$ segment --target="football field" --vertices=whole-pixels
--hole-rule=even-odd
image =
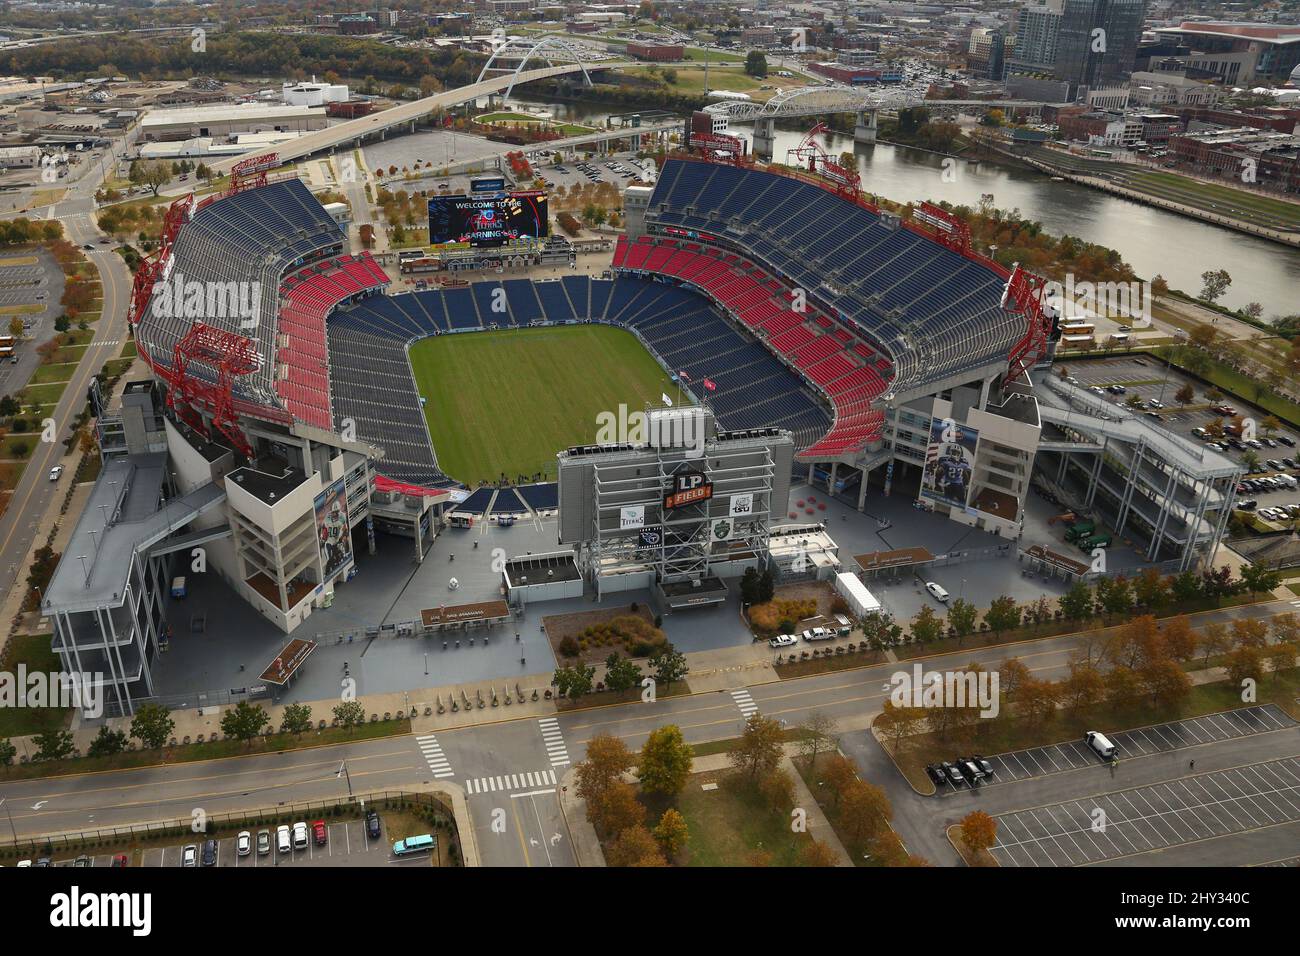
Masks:
[[[556,453],[569,446],[596,442],[599,412],[618,413],[619,404],[626,404],[629,412],[644,410],[647,403],[660,407],[663,393],[677,403],[677,388],[631,332],[605,325],[582,325],[445,335],[425,339],[411,346],[410,356],[418,391],[426,399],[425,414],[440,467],[447,474],[470,485],[541,472],[554,481]]]

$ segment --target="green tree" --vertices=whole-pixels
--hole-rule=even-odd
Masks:
[[[989,627],[995,634],[999,634],[1020,624],[1021,616],[1020,611],[1013,597],[1003,595],[993,599],[988,610],[985,614],[985,620]]]
[[[773,719],[755,713],[747,721],[738,745],[728,754],[732,766],[744,773],[754,783],[773,772],[781,761],[783,737],[780,725]]]
[[[245,701],[240,701],[235,708],[227,711],[223,714],[220,723],[223,734],[233,737],[246,743],[250,741],[271,723],[265,710],[259,705],[252,705]]]
[[[158,750],[163,746],[176,728],[176,721],[172,720],[171,711],[158,704],[142,704],[131,719],[131,735],[147,750]]]
[[[332,716],[339,725],[350,730],[364,724],[365,718],[365,709],[359,701],[353,700],[346,700],[332,707]]]
[[[774,577],[770,569],[766,569],[760,573],[759,580],[758,593],[759,603],[764,603],[773,600],[775,593],[775,582]]]
[[[87,750],[88,756],[94,757],[114,755],[123,752],[126,748],[128,740],[126,733],[119,731],[112,731],[107,725],[101,726],[97,735],[92,741]]]
[[[912,621],[910,627],[913,638],[919,643],[927,644],[937,640],[942,635],[942,622],[930,605],[923,605]]]
[[[54,730],[46,733],[38,734],[32,738],[38,749],[34,757],[36,761],[47,760],[58,760],[70,756],[74,751],[74,740],[71,731]]]
[[[298,735],[308,731],[311,727],[311,722],[312,711],[310,705],[299,703],[293,703],[286,706],[282,714],[281,731]]]
[[[574,699],[578,698],[592,691],[595,668],[591,666],[579,663],[568,667],[558,668],[555,672],[551,684],[557,688],[560,695]]]
[[[762,78],[767,76],[768,70],[765,54],[759,50],[751,50],[747,52],[744,69],[746,74],[752,76]]]
[[[685,655],[668,645],[658,650],[650,656],[649,662],[653,670],[655,681],[668,689],[674,683],[684,679],[690,670]]]
[[[972,603],[960,598],[952,603],[949,609],[948,618],[949,625],[955,632],[960,647],[963,639],[974,631],[976,624],[976,608]]]
[[[651,732],[641,749],[637,770],[643,792],[673,797],[681,792],[690,773],[693,759],[693,751],[683,738],[680,728],[675,725],[666,725]]]
[[[625,691],[638,685],[642,678],[642,674],[637,664],[629,658],[622,658],[616,653],[611,653],[606,660],[606,670],[604,682],[607,689],[618,692]]]
[[[740,594],[742,603],[746,605],[752,605],[760,602],[759,597],[759,575],[756,568],[750,567],[743,573],[740,585]]]
[[[1201,278],[1203,282],[1200,298],[1210,302],[1215,302],[1225,294],[1232,281],[1231,277],[1225,269],[1203,271]]]
[[[1091,587],[1080,579],[1060,598],[1060,607],[1063,615],[1067,620],[1074,621],[1085,620],[1093,616],[1094,599]]]
[[[10,766],[16,756],[17,752],[16,748],[8,738],[0,738],[0,766]]]
[[[1271,591],[1278,586],[1281,580],[1281,576],[1279,572],[1271,570],[1261,563],[1251,563],[1243,566],[1241,570],[1241,579],[1252,598],[1259,593]]]

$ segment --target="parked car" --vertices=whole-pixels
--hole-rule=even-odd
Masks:
[[[238,833],[236,844],[236,851],[238,856],[242,857],[250,855],[252,851],[252,836],[250,831],[245,830]]]
[[[940,766],[936,764],[931,764],[925,768],[927,775],[936,786],[941,786],[946,782],[946,778]]]
[[[194,844],[184,846],[182,853],[182,867],[196,867],[198,862],[198,854],[199,850],[198,846]]]
[[[1107,387],[1108,391],[1117,395],[1126,393],[1126,387],[1118,384],[1113,384]]]
[[[819,626],[805,630],[802,635],[804,640],[809,642],[813,642],[832,639],[834,636],[834,632],[828,628]]]
[[[774,648],[785,647],[797,644],[798,639],[795,635],[785,634],[781,634],[769,640],[769,646]]]
[[[316,820],[311,824],[315,845],[319,847],[326,846],[328,841],[328,833],[326,825],[323,820]]]
[[[92,857],[85,855],[80,855],[75,860],[73,865],[77,868],[90,868],[93,864]]]
[[[285,854],[291,852],[292,848],[292,839],[289,825],[282,824],[277,827],[276,836],[277,849],[280,854]]]
[[[205,867],[211,867],[216,866],[218,854],[218,845],[216,839],[209,839],[204,842],[202,853],[202,865]]]
[[[945,761],[941,766],[946,779],[950,785],[956,789],[960,789],[965,782],[965,778],[956,766]]]
[[[1288,447],[1296,447],[1296,444],[1295,440],[1288,436],[1284,435],[1279,435],[1276,440]]]
[[[266,829],[258,830],[257,839],[257,855],[262,856],[269,854],[271,847],[271,832]]]
[[[60,478],[63,472],[64,468],[62,465],[57,465],[52,467],[49,473],[49,480],[52,482],[57,482]]]
[[[949,598],[949,593],[940,585],[936,582],[926,582],[925,589],[931,596],[941,603],[946,603]]]
[[[129,857],[125,854],[117,854],[112,858],[111,867],[114,868],[127,868],[129,865]]]
[[[366,812],[365,821],[366,833],[369,838],[374,839],[378,839],[381,835],[381,821],[378,812],[372,809]]]
[[[992,763],[988,759],[981,755],[974,755],[971,759],[976,765],[987,777],[991,778],[994,774],[994,769]]]
[[[302,850],[308,848],[309,838],[307,824],[303,821],[298,821],[293,826],[293,845],[296,850]]]
[[[958,768],[969,784],[974,787],[983,782],[985,775],[983,771],[969,758],[960,758],[957,762]]]

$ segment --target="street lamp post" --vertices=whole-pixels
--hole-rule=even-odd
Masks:
[[[350,780],[350,776],[346,764],[346,760],[342,761],[339,769],[336,773],[336,780],[340,775],[345,778],[350,799],[353,799],[354,796]]]

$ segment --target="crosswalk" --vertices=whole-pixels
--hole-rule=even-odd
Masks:
[[[522,790],[537,790],[549,788],[553,789],[557,784],[556,773],[552,770],[507,774],[496,776],[488,776],[467,780],[465,784],[466,795],[472,795],[493,792],[508,792]]]
[[[757,713],[759,709],[747,688],[730,691],[731,696],[738,707],[743,717],[747,720],[752,716]]]
[[[552,717],[538,719],[539,725],[550,762],[553,768],[569,764],[571,762],[556,718]]]
[[[417,736],[417,743],[435,778],[442,778],[451,777],[455,775],[435,735]]]

